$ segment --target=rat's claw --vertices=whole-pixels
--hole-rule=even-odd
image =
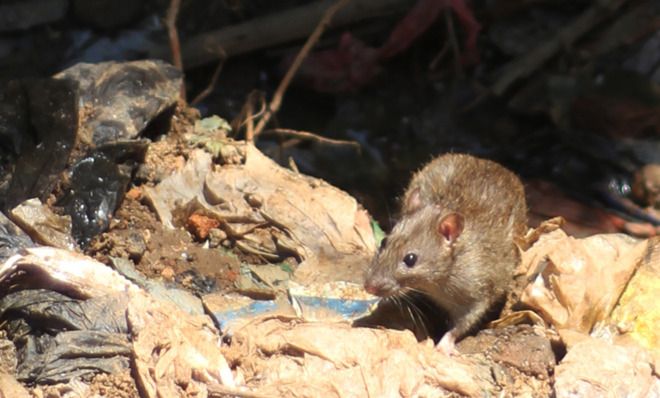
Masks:
[[[448,356],[456,356],[460,353],[457,350],[455,345],[456,339],[453,333],[451,331],[444,334],[444,335],[434,348]]]

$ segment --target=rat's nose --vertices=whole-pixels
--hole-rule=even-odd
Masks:
[[[387,280],[382,278],[373,277],[367,279],[364,284],[364,287],[367,292],[373,295],[384,297],[392,294],[394,287],[392,283]]]
[[[364,285],[365,290],[370,294],[374,295],[378,295],[379,290],[377,286],[371,283],[369,282],[371,281],[366,281]]]

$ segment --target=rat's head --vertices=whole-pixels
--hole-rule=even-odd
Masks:
[[[384,297],[395,295],[408,289],[425,291],[425,286],[441,283],[446,277],[453,261],[454,247],[463,230],[463,218],[459,213],[442,211],[438,206],[424,206],[413,213],[407,215],[396,224],[389,236],[381,242],[381,247],[367,270],[365,281],[365,288],[369,293]]]

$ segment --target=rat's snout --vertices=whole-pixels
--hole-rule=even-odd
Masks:
[[[396,284],[392,281],[383,278],[373,277],[368,277],[365,281],[364,286],[365,290],[370,294],[382,297],[386,297],[392,295],[396,288]]]
[[[364,282],[364,287],[367,292],[373,295],[378,295],[378,291],[379,291],[378,287],[369,280],[368,280]]]

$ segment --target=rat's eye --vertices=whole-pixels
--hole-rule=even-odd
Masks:
[[[404,256],[403,261],[407,267],[411,268],[412,267],[416,264],[417,259],[417,255],[413,253],[408,253]]]

